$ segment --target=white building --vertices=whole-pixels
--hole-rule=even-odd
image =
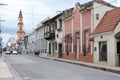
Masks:
[[[99,24],[98,25],[94,32],[93,31],[94,41],[94,63],[96,63],[106,65],[116,66],[120,66],[120,8],[116,8],[118,9],[111,10],[106,13]]]
[[[41,21],[37,26],[36,33],[36,44],[37,48],[36,46],[36,51],[40,53],[38,54],[41,56],[47,56],[48,51],[47,50],[48,43],[47,40],[44,39],[44,27]]]
[[[62,54],[63,48],[62,49],[63,44],[62,46],[63,38],[63,29],[64,31],[63,26],[63,18],[62,13],[60,14],[59,15],[56,19],[57,23],[57,29],[55,31],[55,38],[56,44],[55,55],[56,53],[55,57],[60,58],[62,58]]]
[[[54,57],[59,58],[57,57],[62,57],[62,45],[63,33],[62,25],[63,26],[62,22],[63,24],[62,19],[62,13],[60,13],[56,15],[55,16],[48,20],[43,23],[44,29],[44,37],[48,42],[47,50],[48,52],[48,56],[53,58]]]
[[[34,31],[28,35],[28,45],[29,47],[28,54],[35,54],[36,48],[36,31]]]

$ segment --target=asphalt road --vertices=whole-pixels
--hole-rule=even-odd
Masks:
[[[15,80],[120,80],[120,74],[113,73],[99,70],[91,68],[85,67],[78,65],[66,63],[63,62],[55,61],[48,59],[44,59],[39,57],[24,55],[8,55],[6,56],[5,56],[7,64],[9,65],[11,71],[14,76]]]

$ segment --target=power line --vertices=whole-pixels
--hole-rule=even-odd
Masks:
[[[41,16],[42,15],[34,13],[26,12],[23,11],[22,13],[25,14],[37,16]],[[7,10],[13,12],[17,12],[19,11],[7,8],[2,8],[5,10]],[[107,3],[112,3],[117,1],[118,0],[114,0],[110,2]],[[104,6],[102,5],[100,6],[94,8],[94,9]],[[0,3],[2,6],[3,4]]]
[[[113,1],[106,3],[108,4],[112,3],[117,1],[118,0],[113,0]],[[92,9],[95,9],[103,6],[105,5],[101,5],[99,6]]]
[[[23,14],[33,15],[38,16],[42,16],[39,14],[35,14],[28,12],[26,12],[22,11]],[[16,10],[6,8],[2,8],[2,9],[7,10],[13,12],[19,12]]]

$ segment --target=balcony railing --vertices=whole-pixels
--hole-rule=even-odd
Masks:
[[[54,40],[55,38],[55,31],[53,30],[48,31],[50,32],[45,32],[44,34],[44,38],[47,40]]]

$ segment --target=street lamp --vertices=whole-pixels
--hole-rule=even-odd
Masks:
[[[0,53],[2,55],[2,44],[1,43],[2,42],[2,37],[1,37],[1,22],[4,22],[5,20],[1,20],[1,14],[0,14]],[[1,8],[1,6],[7,5],[6,4],[0,3],[0,8]],[[1,10],[1,9],[0,9]]]
[[[0,16],[0,34],[1,34],[1,22],[4,22],[6,20],[2,20],[1,17],[1,13]],[[1,6],[8,5],[6,4],[0,3],[0,9],[1,11]],[[0,35],[0,36],[1,36],[1,35]]]

